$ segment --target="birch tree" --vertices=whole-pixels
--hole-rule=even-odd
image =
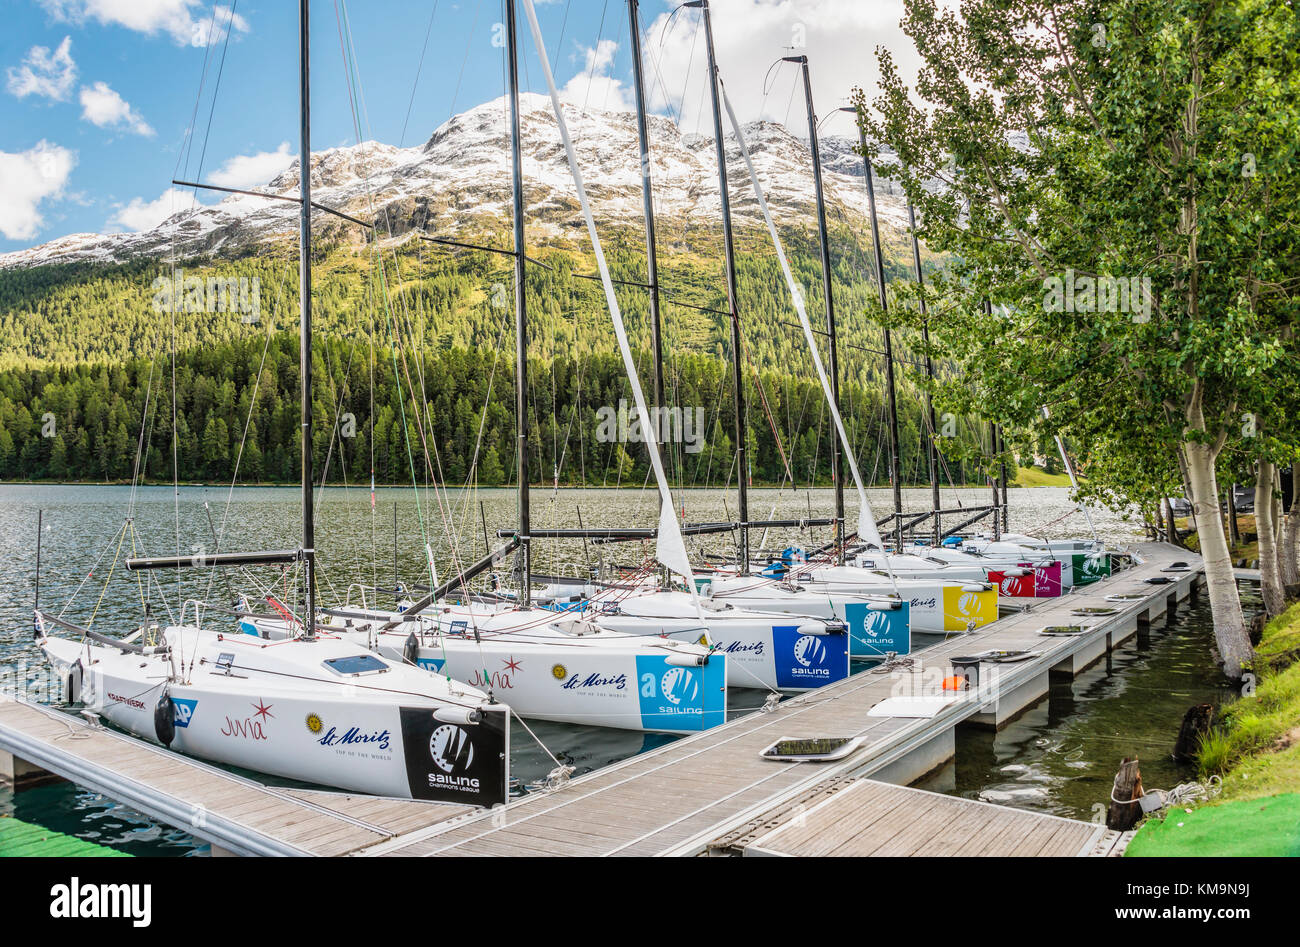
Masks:
[[[1114,1],[964,0],[957,11],[928,0],[906,0],[903,27],[921,55],[916,91],[905,86],[889,52],[880,49],[881,92],[870,102],[858,91],[859,120],[871,141],[887,143],[897,155],[896,176],[918,209],[921,237],[951,262],[932,284],[931,331],[935,353],[959,361],[971,392],[962,398],[992,420],[1067,433],[1072,441],[1104,453],[1112,470],[1126,453],[1138,470],[1151,452],[1176,469],[1193,508],[1214,619],[1218,653],[1226,673],[1237,678],[1252,658],[1220,510],[1215,463],[1228,440],[1241,438],[1242,419],[1282,381],[1300,382],[1286,327],[1294,322],[1297,263],[1297,19],[1284,0],[1118,0]]]

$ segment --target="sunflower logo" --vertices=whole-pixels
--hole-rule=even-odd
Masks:
[[[308,730],[313,734],[319,734],[323,727],[322,721],[319,715],[315,713],[310,713],[306,718],[306,725]]]
[[[567,670],[563,664],[555,664],[551,670],[552,676],[557,680],[564,680],[568,675]]]

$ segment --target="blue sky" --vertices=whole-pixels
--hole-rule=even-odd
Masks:
[[[297,153],[297,3],[290,0],[237,0],[214,4],[197,0],[8,0],[0,40],[0,253],[24,248],[72,233],[148,229],[175,207],[169,193],[172,176],[254,187],[267,181]],[[502,95],[503,50],[492,42],[504,7],[500,0],[312,0],[313,146],[315,150],[356,142],[340,45],[340,15],[346,14],[364,98],[363,137],[409,146],[423,141],[453,113]],[[712,0],[720,68],[742,119],[785,119],[798,132],[806,121],[801,110],[789,108],[793,74],[778,74],[762,89],[769,64],[794,46],[811,57],[818,110],[828,115],[857,84],[874,87],[874,46],[888,44],[908,72],[910,46],[897,28],[902,0]],[[618,108],[631,105],[627,12],[624,0],[538,0],[538,14],[559,82],[573,101]],[[701,130],[709,118],[702,110],[703,45],[693,15],[667,19],[676,3],[642,0],[641,14],[653,108]],[[520,2],[519,27],[525,88],[546,91]],[[851,132],[848,116],[829,120],[827,131]],[[211,101],[219,70],[219,96]]]

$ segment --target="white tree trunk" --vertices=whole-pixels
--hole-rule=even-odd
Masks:
[[[1284,586],[1300,583],[1300,465],[1294,465],[1292,471],[1292,495],[1290,509],[1283,519],[1281,539],[1278,552],[1280,576]]]
[[[1255,508],[1262,592],[1267,614],[1271,617],[1282,613],[1284,599],[1279,568],[1277,534],[1274,516],[1274,463],[1262,459],[1257,462],[1257,474],[1255,490]]]
[[[1182,448],[1205,573],[1217,644],[1226,674],[1232,679],[1240,679],[1244,668],[1253,658],[1253,650],[1247,634],[1228,544],[1219,507],[1214,452],[1208,444],[1185,441]]]

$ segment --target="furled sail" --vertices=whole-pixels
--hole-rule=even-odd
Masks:
[[[866,495],[863,481],[848,436],[814,337],[814,333],[807,315],[801,290],[795,281],[756,172],[741,128],[719,76],[717,81],[723,102],[742,154],[757,198],[770,234],[820,381],[844,450],[859,497],[858,539],[869,547],[885,550]]]
[[[533,0],[524,0],[524,6],[546,80],[560,133],[583,214],[592,244],[619,348],[631,386],[640,424],[648,450],[661,499],[656,548],[656,557],[660,563],[685,578],[691,591],[695,590],[694,578],[682,535],[674,513],[674,506],[659,448],[659,430],[652,422],[628,340],[624,324],[584,186],[583,179],[568,130],[550,63],[536,15]]]

